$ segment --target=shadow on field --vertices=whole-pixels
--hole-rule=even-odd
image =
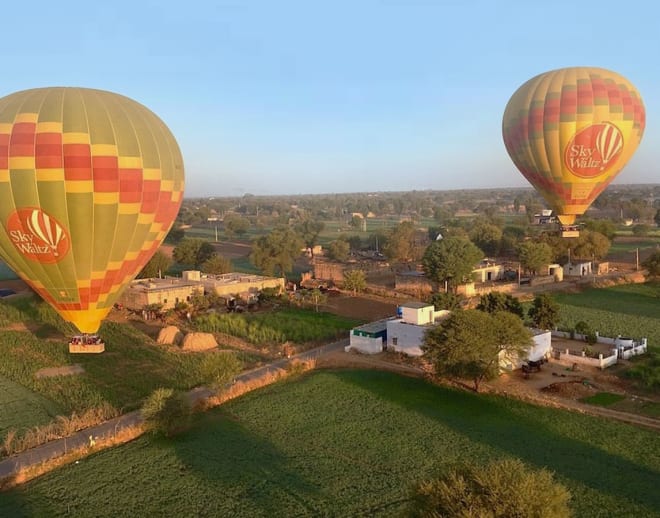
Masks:
[[[288,459],[263,437],[247,429],[222,410],[215,410],[204,415],[195,423],[194,428],[173,443],[177,456],[197,477],[206,479],[212,486],[223,489],[213,496],[217,501],[215,511],[227,516],[251,516],[286,515],[291,516],[314,515],[318,489],[309,483],[290,467]]]
[[[634,436],[638,436],[634,443],[640,444],[639,437],[647,437],[650,455],[657,456],[657,435],[652,432],[620,424],[615,425],[593,417],[571,414],[566,411],[536,407],[517,401],[493,396],[473,394],[431,385],[422,380],[373,371],[336,372],[337,377],[371,392],[388,401],[437,421],[473,441],[520,459],[527,464],[550,469],[563,479],[570,479],[601,492],[644,506],[655,514],[660,512],[660,492],[656,489],[660,483],[660,472],[604,450],[615,441],[623,445]],[[594,442],[602,442],[603,448],[574,438],[583,427],[593,431]],[[527,407],[533,408],[535,412],[529,412]],[[544,418],[537,419],[534,414]]]

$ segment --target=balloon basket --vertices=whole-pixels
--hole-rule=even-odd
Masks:
[[[575,226],[568,226],[566,227],[561,227],[560,232],[560,236],[563,238],[570,238],[579,237],[579,227]]]
[[[76,354],[97,354],[105,352],[105,344],[98,336],[87,336],[86,335],[73,337],[69,344],[69,353]]]

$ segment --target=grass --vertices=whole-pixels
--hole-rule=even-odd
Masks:
[[[37,332],[4,329],[0,331],[0,376],[44,398],[65,413],[81,412],[107,403],[119,409],[129,410],[139,407],[143,398],[160,386],[181,390],[189,389],[202,383],[201,366],[207,353],[185,354],[171,347],[157,345],[152,339],[129,324],[105,322],[99,331],[106,344],[106,352],[101,355],[69,355],[66,336],[60,330],[68,331],[68,327],[48,306],[33,300],[22,299],[10,305],[0,302],[0,321],[6,325],[16,321],[28,321],[30,328],[37,327]],[[35,379],[35,373],[41,368],[69,366],[76,362],[86,371],[81,375]],[[50,338],[41,337],[39,331],[46,328],[52,332]],[[7,411],[4,397],[0,402],[0,417]],[[24,426],[31,426],[34,419],[27,419]]]
[[[209,332],[221,332],[244,338],[252,343],[259,345],[264,345],[272,343],[283,343],[288,341],[300,344],[325,341],[345,336],[350,329],[359,323],[359,321],[309,309],[301,309],[289,307],[276,311],[250,314],[227,314],[203,316],[195,320],[195,324],[199,330]]]
[[[31,427],[45,424],[52,420],[55,416],[62,413],[61,408],[51,401],[27,389],[23,386],[0,375],[0,439],[11,429],[23,431]]]
[[[605,392],[600,392],[595,395],[583,398],[580,401],[593,405],[600,406],[609,406],[614,404],[625,399],[627,397],[620,394],[616,394]]]
[[[578,294],[558,294],[554,297],[561,306],[561,319],[559,327],[563,329],[572,329],[579,321],[586,321],[592,329],[596,330],[603,336],[616,337],[617,335],[628,336],[638,339],[647,337],[650,349],[660,350],[660,283],[646,283],[621,285],[607,288],[598,288],[588,289]]]
[[[137,516],[400,516],[406,505],[412,484],[456,462],[482,462],[505,457],[519,458],[531,467],[547,467],[571,490],[574,516],[612,516],[660,516],[660,470],[660,445],[654,432],[565,411],[531,406],[515,400],[462,392],[434,386],[423,381],[375,371],[320,372],[256,391],[202,415],[189,433],[170,441],[143,438],[56,470],[0,496],[0,516],[117,516],[129,514]]]

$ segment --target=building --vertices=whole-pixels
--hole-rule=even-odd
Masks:
[[[182,272],[184,279],[195,280],[202,284],[206,293],[213,292],[222,297],[227,298],[237,297],[246,300],[257,297],[262,290],[268,288],[273,288],[283,292],[285,288],[285,282],[284,278],[268,277],[251,274],[238,273],[236,272],[218,275],[212,275],[202,274],[197,271]]]
[[[387,349],[396,352],[401,352],[410,356],[421,356],[423,353],[421,349],[425,332],[437,323],[448,316],[450,312],[446,310],[435,311],[434,306],[430,304],[418,302],[410,302],[399,306],[399,318],[391,319],[387,321],[386,344]]]
[[[345,349],[346,353],[352,350],[366,354],[376,354],[383,351],[383,345],[386,339],[387,327],[387,323],[389,319],[384,319],[359,326],[351,330],[349,345]]]
[[[231,273],[219,275],[208,275],[195,270],[182,272],[182,278],[148,279],[141,279],[133,281],[120,297],[118,303],[129,309],[141,310],[146,306],[154,304],[161,304],[163,309],[169,309],[174,308],[178,302],[189,302],[195,294],[203,294],[213,292],[220,296],[228,299],[237,297],[248,301],[252,298],[256,298],[263,288],[275,288],[284,291],[284,279],[239,273]]]
[[[170,309],[175,307],[178,302],[189,302],[194,295],[204,293],[204,287],[198,282],[175,278],[166,278],[164,279],[144,279],[134,280],[122,294],[118,300],[118,303],[129,309],[136,310],[141,310],[146,306],[157,304],[161,304],[163,309]]]
[[[577,276],[584,276],[591,275],[592,271],[592,263],[589,261],[583,261],[585,262],[573,263],[570,262],[563,266],[564,277]]]
[[[533,344],[528,351],[526,358],[521,358],[517,355],[507,355],[505,351],[500,351],[499,356],[499,366],[502,371],[510,371],[521,368],[526,361],[531,361],[535,362],[551,358],[552,352],[551,331],[530,328],[533,340]]]

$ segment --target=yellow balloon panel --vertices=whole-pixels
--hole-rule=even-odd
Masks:
[[[157,249],[173,223],[183,198],[184,180],[183,159],[172,133],[155,114],[135,101],[114,93],[80,88],[44,88],[14,93],[0,100],[0,257],[67,320],[73,322],[82,332],[95,333],[125,286],[136,276]]]
[[[564,223],[572,223],[576,215],[581,215],[622,169],[635,152],[641,140],[645,126],[645,110],[639,93],[630,82],[618,74],[605,69],[588,67],[575,67],[551,71],[530,79],[513,94],[505,110],[503,120],[503,137],[506,148],[514,163],[525,177],[542,195]]]

